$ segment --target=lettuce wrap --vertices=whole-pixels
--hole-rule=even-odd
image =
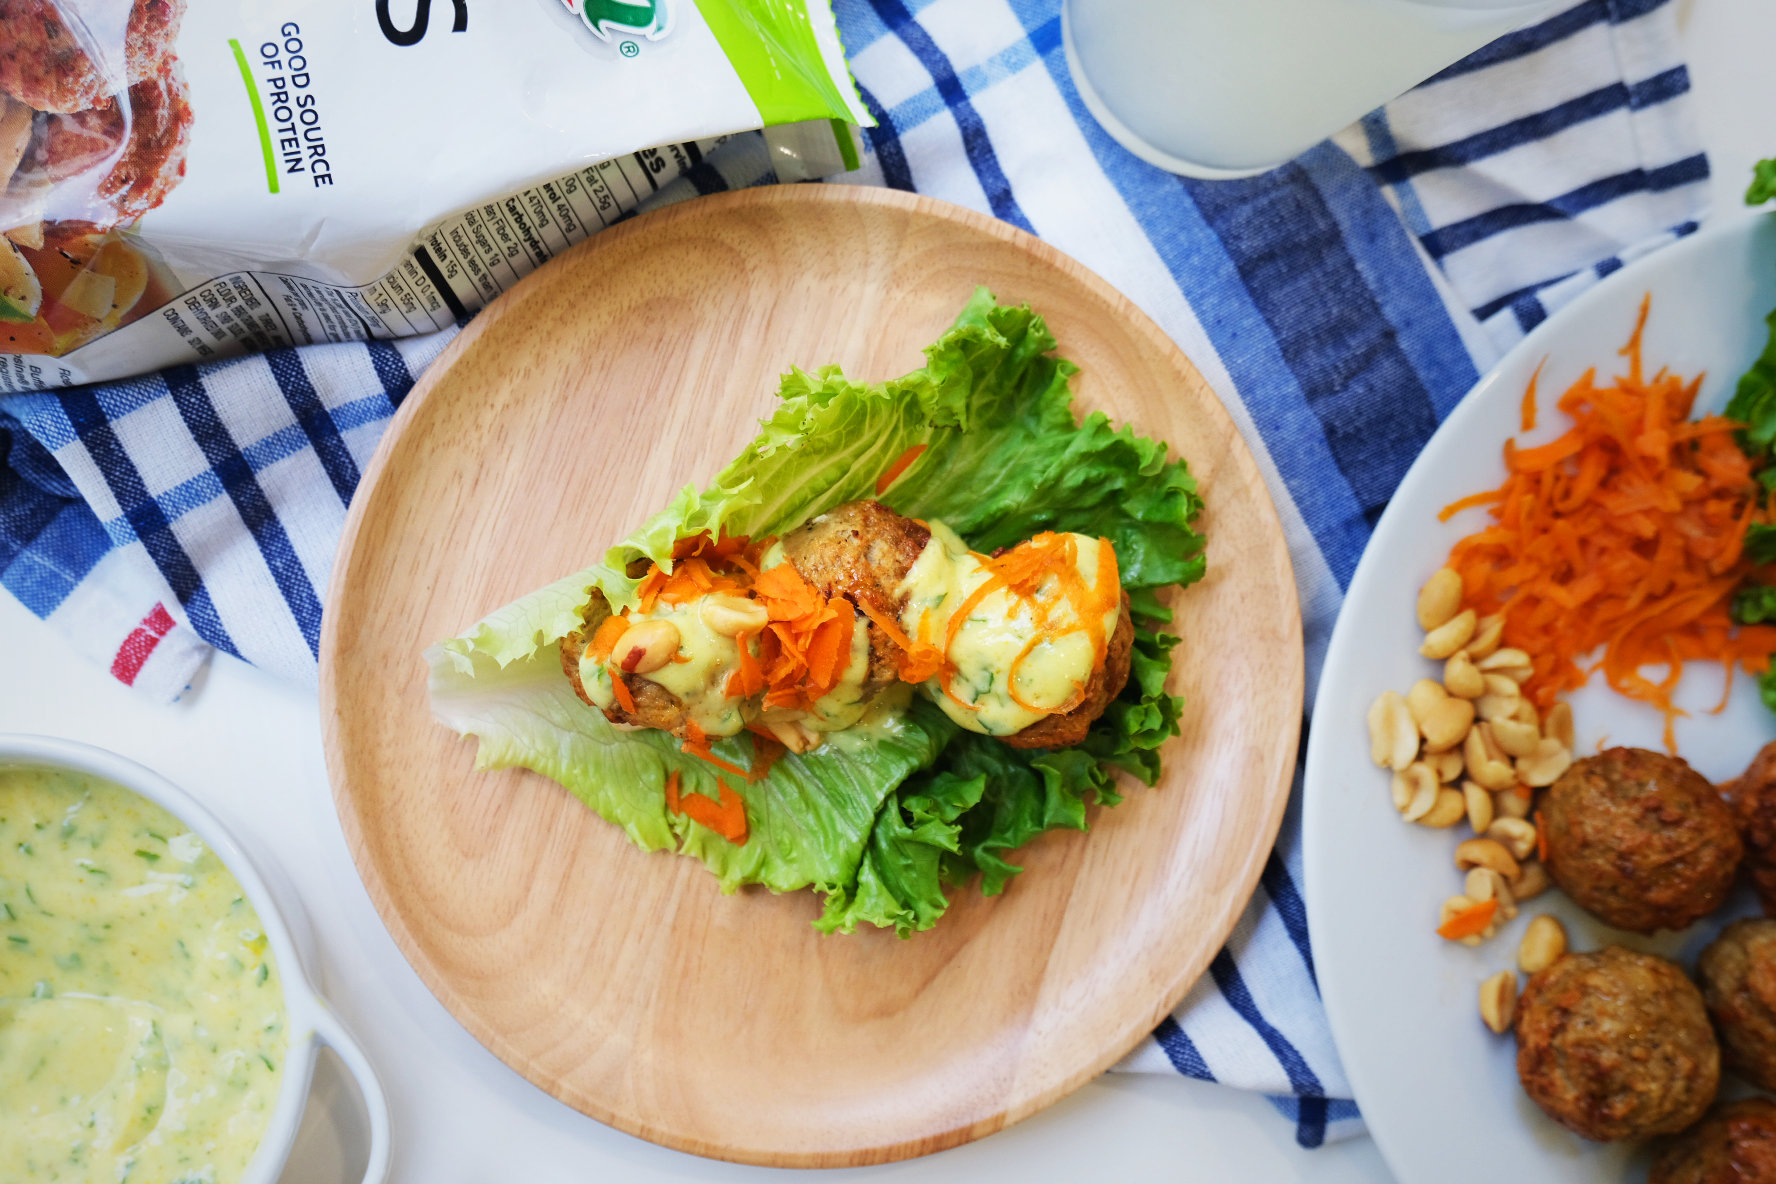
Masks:
[[[727,892],[755,882],[777,892],[813,887],[826,897],[818,929],[850,933],[861,921],[907,934],[931,927],[949,905],[945,891],[979,875],[983,893],[998,894],[1019,870],[1006,857],[1047,829],[1087,829],[1087,806],[1120,802],[1111,774],[1118,768],[1150,785],[1158,779],[1158,747],[1177,732],[1182,701],[1163,689],[1175,637],[1160,631],[1171,617],[1155,592],[1202,577],[1204,540],[1193,525],[1203,505],[1183,460],[1168,460],[1166,444],[1113,428],[1101,412],[1076,421],[1067,382],[1077,367],[1053,354],[1056,342],[1031,308],[1000,306],[980,288],[945,335],[925,350],[926,366],[896,380],[859,385],[833,367],[786,374],[776,409],[741,455],[703,489],[688,487],[599,562],[496,611],[464,633],[429,648],[431,705],[440,722],[479,741],[477,768],[527,767],[557,781],[646,850],[674,849],[703,861]],[[636,581],[625,573],[636,558],[670,567],[675,541],[695,534],[777,536],[842,503],[872,496],[906,516],[946,521],[976,551],[990,552],[1049,529],[1109,538],[1134,615],[1135,638],[1129,683],[1077,747],[1023,751],[961,728],[921,697],[899,716],[837,734],[804,755],[785,755],[743,788],[748,835],[738,846],[666,805],[666,778],[676,771],[684,792],[718,798],[717,770],[663,731],[619,729],[578,698],[560,666],[559,642],[578,628],[595,589],[618,611],[636,602]],[[745,733],[713,744],[714,755],[744,769],[756,759],[753,737]],[[918,444],[926,447],[878,498],[876,478]]]

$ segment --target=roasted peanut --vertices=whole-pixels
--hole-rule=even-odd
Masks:
[[[1525,819],[1505,817],[1495,819],[1485,833],[1487,837],[1494,839],[1501,843],[1517,861],[1524,861],[1537,850],[1537,831],[1534,824]]]
[[[1516,774],[1525,784],[1538,788],[1552,785],[1572,764],[1572,753],[1555,739],[1542,738],[1530,755],[1518,759],[1516,763]]]
[[[705,598],[698,612],[702,623],[717,634],[730,637],[762,630],[769,621],[768,611],[764,605],[754,600],[738,596],[715,594]]]
[[[625,673],[646,674],[662,668],[672,659],[681,642],[679,630],[668,620],[650,619],[633,623],[618,639],[612,650],[611,663]]]
[[[1515,918],[1517,911],[1516,903],[1509,884],[1499,873],[1485,867],[1476,867],[1469,870],[1464,880],[1464,895],[1477,902],[1494,901],[1496,908],[1495,917],[1508,921]]]
[[[1438,660],[1446,659],[1468,644],[1474,633],[1477,619],[1473,609],[1466,609],[1428,633],[1419,651],[1422,656]]]
[[[1541,738],[1536,729],[1513,718],[1490,720],[1491,735],[1505,755],[1513,757],[1523,757],[1532,754]]]
[[[1478,620],[1474,636],[1466,646],[1471,658],[1477,662],[1496,651],[1501,642],[1504,619],[1501,614],[1492,614]]]
[[[1408,803],[1402,812],[1406,821],[1415,822],[1424,817],[1436,804],[1440,786],[1434,774],[1429,767],[1421,762],[1414,762],[1396,776],[1405,784],[1408,795]],[[1399,800],[1399,791],[1395,790],[1395,801]]]
[[[1448,693],[1441,684],[1429,679],[1420,679],[1411,687],[1406,696],[1406,701],[1414,721],[1422,731],[1424,718],[1440,704],[1449,698]]]
[[[1497,872],[1508,881],[1515,881],[1520,873],[1520,865],[1503,844],[1494,839],[1482,837],[1465,840],[1455,850],[1455,864],[1459,871],[1475,867],[1483,867]]]
[[[1573,714],[1570,705],[1564,701],[1558,701],[1549,709],[1544,724],[1544,734],[1557,742],[1570,751],[1575,749]]]
[[[1427,754],[1424,762],[1430,766],[1440,782],[1451,783],[1458,779],[1462,774],[1464,766],[1461,752],[1457,749],[1433,754]]]
[[[1464,761],[1468,776],[1485,788],[1494,791],[1509,789],[1516,784],[1517,775],[1492,738],[1487,724],[1477,724],[1470,730],[1463,744]]]
[[[1518,699],[1516,707],[1510,718],[1540,731],[1541,726],[1539,716],[1534,704],[1526,695]]]
[[[1519,967],[1526,973],[1533,975],[1555,962],[1568,950],[1567,932],[1557,918],[1547,914],[1535,916],[1528,924],[1520,941],[1517,959]]]
[[[1458,895],[1444,899],[1440,907],[1438,929],[1451,922],[1455,915],[1474,907],[1478,902],[1464,895]],[[1496,931],[1496,925],[1490,922],[1487,929],[1480,934],[1472,934],[1456,939],[1460,944],[1471,947],[1477,946]]]
[[[1417,755],[1419,740],[1417,727],[1405,699],[1390,689],[1377,698],[1370,708],[1368,714],[1372,758],[1377,765],[1401,771],[1411,764]]]
[[[1495,808],[1492,794],[1472,781],[1464,781],[1461,788],[1470,825],[1477,835],[1483,835],[1494,820]]]
[[[1445,695],[1420,722],[1420,729],[1425,741],[1424,750],[1429,754],[1440,754],[1458,746],[1467,735],[1474,721],[1474,705],[1470,701]]]
[[[1476,665],[1481,672],[1506,677],[1519,684],[1529,678],[1534,671],[1529,655],[1520,649],[1502,648],[1477,661]]]
[[[1428,632],[1434,630],[1456,616],[1460,610],[1463,586],[1460,574],[1446,567],[1438,570],[1422,587],[1417,600],[1417,620],[1420,628]]]
[[[1495,793],[1495,816],[1520,819],[1528,818],[1533,808],[1533,802],[1526,787],[1514,784],[1509,788]]]
[[[1530,899],[1546,891],[1551,885],[1551,880],[1544,866],[1538,861],[1531,860],[1521,864],[1521,874],[1513,885],[1513,892],[1518,901]]]
[[[1479,993],[1479,1006],[1481,1017],[1487,1028],[1496,1034],[1504,1034],[1513,1026],[1518,987],[1516,973],[1510,970],[1503,970],[1485,980],[1481,985]]]
[[[1465,816],[1466,810],[1464,795],[1460,791],[1442,786],[1438,791],[1436,799],[1430,810],[1416,820],[1422,825],[1434,828],[1446,828],[1454,825]]]
[[[1459,650],[1446,661],[1444,672],[1444,687],[1450,695],[1466,699],[1476,699],[1485,692],[1484,678],[1466,650]]]

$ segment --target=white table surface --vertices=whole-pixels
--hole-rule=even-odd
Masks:
[[[0,594],[0,731],[36,732],[88,741],[138,759],[209,803],[262,864],[273,863],[295,890],[319,940],[317,980],[379,1065],[390,1100],[395,1134],[393,1179],[404,1184],[548,1184],[594,1180],[739,1182],[783,1177],[785,1173],[708,1161],[666,1150],[605,1127],[560,1104],[507,1069],[454,1022],[407,966],[369,903],[344,845],[326,781],[313,691],[282,684],[227,657],[218,657],[177,705],[149,704],[69,652],[56,635],[10,598]],[[1292,1128],[1261,1098],[1181,1078],[1107,1076],[1005,1133],[948,1152],[891,1166],[814,1174],[826,1178],[908,1181],[1052,1180],[1386,1181],[1389,1177],[1370,1139],[1356,1139],[1311,1152],[1295,1146]],[[1776,107],[1768,88],[1768,58],[1776,42],[1776,4],[1766,0],[1684,0],[1681,16],[1705,144],[1712,157],[1717,211],[1737,205],[1753,160],[1776,152]],[[302,1135],[282,1184],[335,1184],[356,1178],[363,1134],[354,1099],[332,1064],[324,1059]]]

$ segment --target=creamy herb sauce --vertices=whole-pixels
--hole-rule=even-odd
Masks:
[[[954,722],[967,729],[991,735],[1010,735],[1030,726],[1070,701],[1091,679],[1096,659],[1093,642],[1059,588],[1059,581],[1051,576],[1037,591],[1041,599],[1053,598],[1050,621],[1066,630],[1024,652],[1036,632],[1033,604],[1001,588],[977,601],[950,644],[946,655],[956,668],[949,687],[968,707],[945,694],[939,678],[924,683],[924,690]],[[954,613],[989,576],[980,559],[942,522],[930,521],[931,536],[897,591],[907,597],[900,621],[909,636],[942,645]],[[1072,534],[1076,551],[1075,565],[1087,587],[1097,584],[1100,540]],[[1105,638],[1113,634],[1121,607],[1118,599],[1101,619]]]
[[[275,1104],[288,1038],[278,970],[256,913],[222,862],[173,816],[134,793],[80,773],[0,768],[0,1174],[6,1181],[111,1184],[228,1184],[240,1177],[260,1142]]]
[[[762,707],[759,702],[726,695],[727,678],[739,669],[739,647],[735,638],[707,627],[700,610],[708,596],[674,605],[657,602],[652,612],[630,611],[630,622],[654,619],[668,620],[678,629],[681,640],[677,660],[649,673],[637,676],[657,683],[680,699],[685,716],[711,737],[734,736],[753,720],[797,721],[813,732],[837,731],[854,725],[869,706],[862,689],[868,669],[869,646],[867,624],[860,616],[852,632],[850,657],[834,688],[814,703],[812,712]],[[605,664],[583,653],[580,665],[581,681],[592,701],[606,709],[616,703],[611,673]],[[758,645],[755,637],[747,643],[756,657]]]

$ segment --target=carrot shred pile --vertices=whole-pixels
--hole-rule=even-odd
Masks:
[[[723,535],[714,539],[707,531],[678,541],[670,572],[653,563],[637,585],[638,608],[644,615],[660,604],[682,605],[717,592],[754,600],[766,609],[770,620],[761,630],[740,635],[738,668],[730,674],[723,688],[728,697],[747,698],[765,691],[766,706],[808,709],[837,685],[849,662],[856,613],[849,599],[823,596],[788,563],[761,571],[760,554],[774,540]],[[593,641],[592,652],[603,661],[629,621],[628,611],[602,624]],[[631,698],[617,677],[619,702]]]
[[[1483,933],[1492,920],[1498,907],[1496,900],[1486,900],[1457,911],[1437,929],[1438,935],[1450,940],[1454,940]]]
[[[757,599],[767,610],[770,622],[759,636],[759,662],[762,668],[766,706],[812,709],[813,703],[835,688],[850,658],[856,616],[852,603],[843,597],[824,597],[790,564],[784,563],[760,573],[752,589]]]
[[[1503,447],[1508,476],[1502,487],[1459,500],[1441,511],[1442,521],[1471,506],[1489,505],[1493,523],[1456,543],[1448,564],[1462,576],[1465,603],[1480,614],[1503,613],[1503,644],[1529,653],[1534,671],[1523,690],[1544,711],[1600,668],[1614,691],[1656,707],[1664,714],[1666,748],[1674,750],[1674,691],[1687,660],[1714,660],[1726,664],[1729,689],[1735,664],[1753,675],[1764,671],[1776,649],[1776,626],[1734,626],[1728,611],[1733,592],[1756,566],[1742,553],[1747,526],[1768,520],[1750,462],[1733,437],[1739,425],[1716,415],[1688,420],[1701,378],[1687,381],[1662,369],[1648,378],[1643,371],[1641,343],[1651,297],[1622,353],[1629,372],[1599,386],[1595,369],[1584,374],[1557,402],[1574,423],[1564,435],[1536,448]],[[1535,422],[1533,382],[1521,412],[1525,426]],[[1668,670],[1657,682],[1641,673],[1643,667],[1662,665]],[[1602,658],[1585,667],[1586,657],[1601,648]]]

